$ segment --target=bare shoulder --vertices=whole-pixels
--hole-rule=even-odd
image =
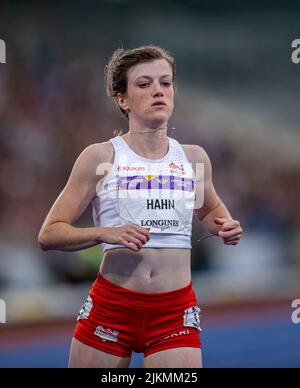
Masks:
[[[105,175],[100,173],[101,169],[105,163],[106,170],[103,170],[103,172],[109,169],[106,164],[112,165],[114,158],[114,149],[112,143],[109,141],[105,142],[92,144],[88,146],[80,153],[75,162],[70,176],[82,182],[82,181],[86,181],[90,182],[94,185],[95,182],[98,182],[100,175]]]
[[[198,145],[192,144],[183,144],[181,145],[186,154],[187,158],[190,163],[201,163],[210,164],[210,160],[208,155],[204,148]]]
[[[113,163],[114,157],[114,149],[112,143],[109,141],[105,142],[92,144],[86,147],[80,154],[77,161],[90,166],[91,167],[97,166],[101,163]]]

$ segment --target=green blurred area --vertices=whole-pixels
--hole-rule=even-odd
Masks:
[[[90,272],[94,273],[98,271],[103,258],[103,251],[101,248],[100,251],[98,246],[94,246],[94,247],[79,251],[78,254],[81,259],[85,264],[89,270]]]

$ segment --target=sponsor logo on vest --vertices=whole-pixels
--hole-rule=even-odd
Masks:
[[[178,227],[179,225],[179,221],[177,220],[142,220],[141,222],[141,226],[148,227],[160,228],[163,227]]]
[[[173,162],[169,164],[169,166],[171,173],[178,173],[183,174],[185,173],[182,163],[179,167],[176,163]]]
[[[147,200],[147,210],[154,210],[158,209],[163,210],[168,209],[175,209],[175,201],[173,200],[157,200],[159,199],[153,200],[153,199],[151,200]]]
[[[145,167],[141,166],[121,166],[119,165],[117,169],[119,170],[117,171],[145,171]]]
[[[94,334],[99,337],[103,339],[103,342],[109,341],[116,342],[118,341],[118,336],[119,332],[115,330],[111,330],[111,329],[105,326],[98,326]]]

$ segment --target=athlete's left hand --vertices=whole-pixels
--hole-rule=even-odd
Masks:
[[[218,233],[219,236],[223,238],[224,244],[229,245],[237,245],[239,242],[241,238],[243,231],[239,221],[230,219],[213,217],[213,220],[216,225],[221,225],[221,227]]]

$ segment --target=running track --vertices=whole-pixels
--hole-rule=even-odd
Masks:
[[[202,320],[203,333],[202,337],[204,367],[209,368],[288,368],[300,368],[300,325],[293,324],[291,320],[291,300],[282,300],[280,301],[263,301],[254,304],[250,302],[226,307],[220,306],[206,306]],[[74,322],[55,322],[51,323],[19,327],[0,326],[0,368],[20,367],[22,368],[41,367],[51,368],[55,367],[62,368],[67,366],[69,348]],[[143,354],[133,353],[130,367],[141,367]]]

